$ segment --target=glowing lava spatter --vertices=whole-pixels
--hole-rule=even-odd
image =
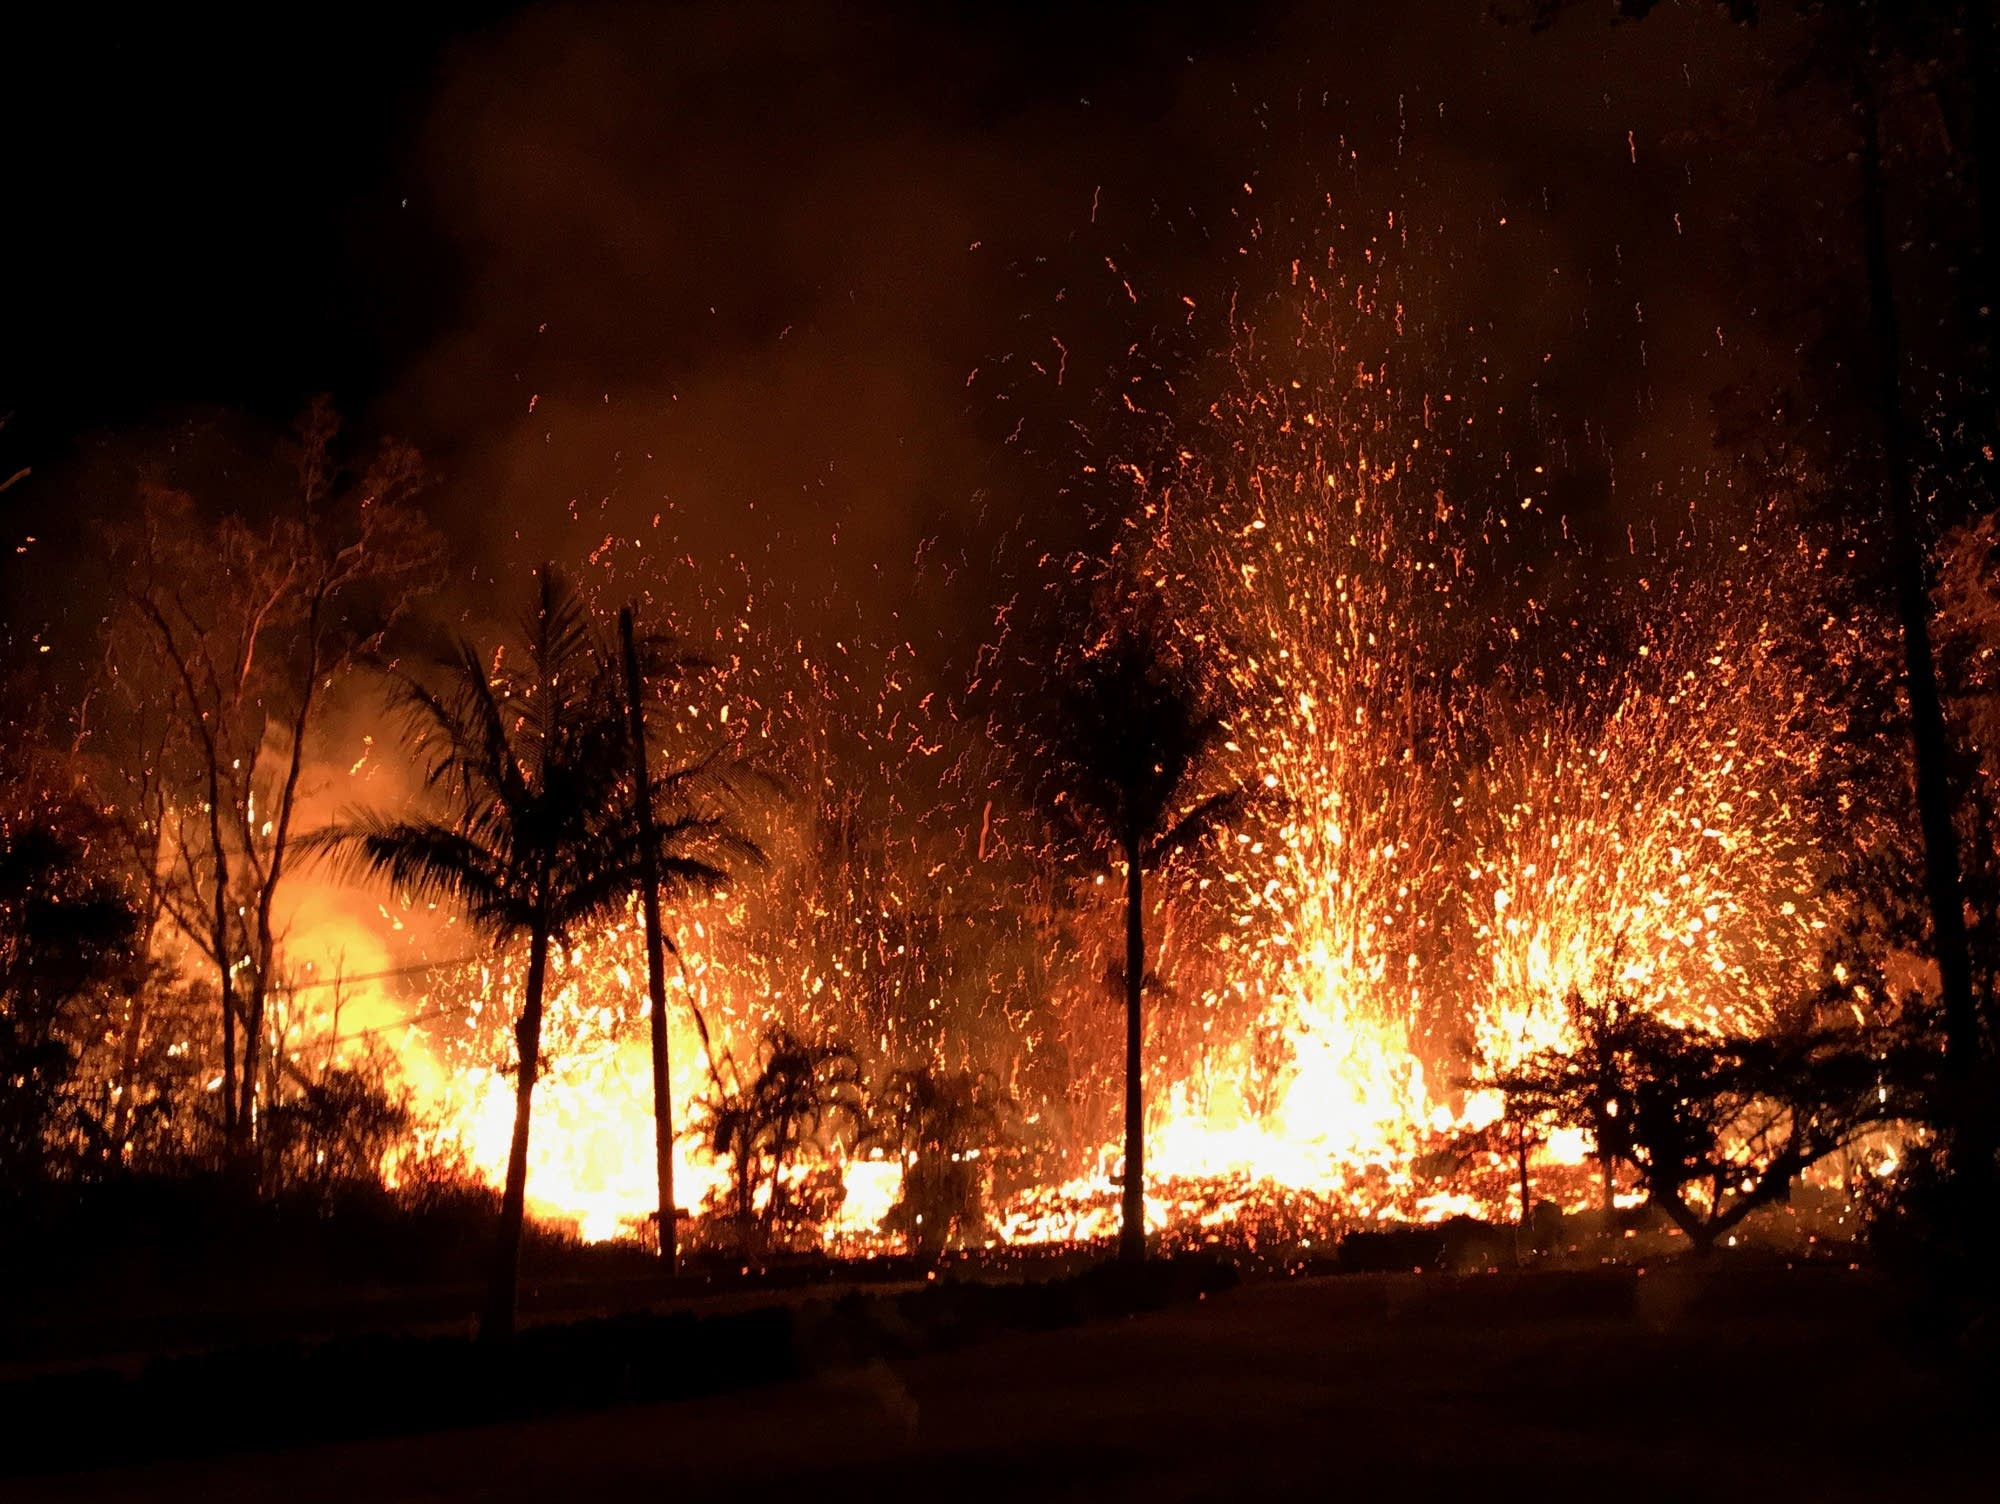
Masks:
[[[1161,888],[1155,926],[1173,994],[1154,1008],[1150,1072],[1153,1217],[1206,1229],[1246,1216],[1275,1191],[1313,1199],[1333,1218],[1428,1217],[1492,1207],[1508,1182],[1451,1183],[1421,1169],[1438,1145],[1495,1120],[1499,1105],[1465,1080],[1559,1037],[1569,990],[1615,988],[1673,1017],[1748,1028],[1809,983],[1818,952],[1814,846],[1800,791],[1812,768],[1799,684],[1778,639],[1796,559],[1765,549],[1654,569],[1581,627],[1506,579],[1506,533],[1451,502],[1430,466],[1431,430],[1401,417],[1379,371],[1351,365],[1316,305],[1271,356],[1254,351],[1136,489],[1139,502],[1121,545],[1191,633],[1224,659],[1240,699],[1232,750],[1271,797],[1186,884]],[[1079,1096],[1086,1068],[1103,1073],[1112,1023],[1095,957],[1051,962],[1021,885],[1022,854],[993,823],[994,790],[938,776],[935,757],[973,767],[944,699],[916,693],[903,651],[889,652],[888,688],[858,688],[800,641],[798,682],[731,685],[739,715],[815,730],[786,816],[798,829],[762,895],[686,917],[673,1021],[681,1205],[696,1211],[727,1173],[686,1124],[712,1076],[690,1003],[700,1006],[719,1058],[743,1060],[772,1023],[840,1037],[876,1071],[914,1058],[991,1068],[1017,1096],[1030,1136],[1056,1136],[1057,1183],[1024,1187],[996,1210],[996,1235],[1022,1241],[1102,1235],[1112,1218],[1114,1095]],[[530,1203],[596,1237],[625,1229],[652,1207],[650,1106],[638,948],[628,923],[576,942],[556,986],[531,1152]],[[457,1007],[452,1026],[413,1046],[446,1068],[424,1074],[483,1176],[498,1180],[512,1111],[504,1032],[518,993],[509,965],[440,980],[428,1003]],[[849,1164],[848,1200],[829,1236],[868,1234],[898,1194],[894,1166]]]

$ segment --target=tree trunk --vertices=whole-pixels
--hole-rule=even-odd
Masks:
[[[223,1121],[226,1152],[233,1168],[239,1157],[240,1131],[237,1110],[237,1061],[234,1002],[227,918],[228,863],[221,833],[219,751],[211,743],[208,747],[209,831],[214,865],[212,935],[219,982],[223,1054]]]
[[[1698,1258],[1706,1258],[1713,1252],[1720,1234],[1728,1224],[1714,1217],[1704,1218],[1696,1214],[1687,1204],[1679,1191],[1649,1195],[1647,1204],[1652,1209],[1662,1212],[1687,1238],[1691,1253]]]
[[[543,997],[550,937],[545,926],[538,926],[532,935],[524,1008],[516,1028],[518,1055],[516,1109],[487,1305],[480,1329],[481,1338],[493,1341],[510,1340],[515,1331],[520,1256],[525,1214],[525,1196],[532,1096],[539,1069],[539,1043],[543,1014]]]
[[[1144,1194],[1143,1036],[1142,998],[1145,962],[1142,872],[1138,842],[1127,843],[1126,1039],[1125,1046],[1124,1157],[1120,1257],[1126,1263],[1143,1263],[1146,1253]]]
[[[1531,1142],[1527,1120],[1523,1118],[1518,1125],[1516,1147],[1520,1206],[1517,1242],[1517,1262],[1523,1261],[1526,1253],[1532,1246],[1530,1226],[1531,1212],[1530,1158],[1531,1154]]]
[[[677,1236],[673,1174],[673,1130],[663,936],[659,901],[653,813],[643,711],[642,682],[635,642],[633,609],[629,605],[620,611],[620,623],[629,711],[635,822],[639,848],[639,879],[646,940],[655,1131],[659,1255],[665,1273],[672,1278],[677,1268]]]
[[[249,864],[255,878],[260,876],[254,922],[254,965],[249,970],[250,992],[245,1006],[244,1053],[238,1119],[246,1139],[255,1142],[258,1077],[266,1041],[264,1030],[278,941],[274,924],[275,901],[285,870],[291,828],[303,772],[306,737],[321,676],[320,634],[324,587],[311,594],[304,631],[307,656],[300,673],[298,702],[290,723],[290,745],[275,816],[271,824],[268,866],[259,875],[253,862]],[[253,850],[257,835],[246,805],[244,827],[246,853]]]
[[[739,1133],[736,1146],[734,1163],[736,1216],[746,1242],[755,1224],[754,1203],[754,1166],[752,1161],[753,1143]]]
[[[1901,623],[1927,895],[1946,1026],[1946,1063],[1951,1099],[1946,1105],[1956,1171],[1986,1177],[1992,1152],[1975,1086],[1982,1043],[1974,999],[1951,780],[1951,753],[1931,637],[1927,555],[1915,509],[1910,438],[1900,376],[1901,346],[1889,258],[1878,105],[1873,79],[1864,72],[1855,88],[1861,136],[1863,238],[1881,430],[1882,458],[1897,608]]]
[[[242,1047],[239,1083],[239,1100],[236,1115],[239,1136],[246,1158],[246,1164],[253,1179],[261,1179],[257,1167],[257,1117],[256,1110],[258,1075],[263,1066],[263,1053],[266,1000],[261,976],[254,974],[254,967],[245,969],[251,971],[249,996],[243,1000],[241,1024]]]
[[[1599,1150],[1600,1182],[1601,1238],[1608,1245],[1614,1240],[1616,1228],[1615,1174],[1613,1160],[1610,1154]]]
[[[784,1145],[788,1142],[789,1118],[782,1115],[776,1121],[768,1195],[759,1225],[762,1247],[767,1251],[773,1247],[773,1234],[779,1203],[781,1178],[785,1161]]]

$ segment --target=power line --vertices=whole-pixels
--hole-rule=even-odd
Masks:
[[[289,984],[281,990],[292,992],[417,975],[474,964],[486,959],[478,954],[449,960],[418,963],[369,973],[351,974],[337,973],[333,976]]]
[[[401,978],[463,967],[483,961],[487,958],[478,954],[464,957],[419,963],[367,973],[348,975],[341,974],[294,984],[286,990],[294,993],[310,989]],[[420,1010],[393,1021],[312,1042],[316,1046],[335,1046],[455,1014],[460,1010],[452,1005]]]
[[[440,1007],[421,1011],[402,1018],[368,1028],[338,1035],[326,1040],[312,1041],[317,1045],[336,1045],[415,1025],[419,1023],[455,1014],[458,1010],[451,1007]]]

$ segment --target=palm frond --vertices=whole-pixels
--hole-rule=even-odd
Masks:
[[[1198,812],[1203,820],[1222,819],[1239,802],[1226,792],[1198,800],[1193,809],[1176,814],[1193,797],[1228,730],[1218,672],[1190,656],[1191,648],[1150,616],[1142,616],[1109,631],[1062,666],[1034,754],[1043,771],[1043,806],[1060,832],[1094,848],[1109,844],[1165,856],[1191,843],[1198,829],[1187,820]]]
[[[1158,836],[1147,848],[1145,859],[1149,865],[1155,865],[1203,843],[1229,823],[1241,817],[1255,802],[1252,790],[1244,787],[1233,787],[1205,798],[1181,815],[1170,828]]]
[[[351,815],[346,823],[309,833],[300,844],[308,854],[326,854],[346,874],[387,880],[398,892],[421,902],[443,901],[462,907],[482,928],[509,934],[526,922],[522,906],[508,879],[505,858],[472,840],[457,829],[434,820],[401,820],[363,811]]]

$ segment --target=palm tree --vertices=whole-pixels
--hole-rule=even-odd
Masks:
[[[858,1063],[851,1052],[833,1043],[812,1044],[781,1028],[762,1039],[757,1075],[734,1092],[721,1087],[708,1103],[705,1129],[713,1151],[731,1161],[730,1214],[739,1237],[768,1249],[789,1224],[806,1220],[806,1208],[789,1206],[784,1172],[804,1155],[827,1157],[830,1137],[845,1127],[858,1136],[864,1131],[866,1111]],[[768,1179],[768,1193],[760,1219],[755,1208],[756,1189]]]
[[[867,1142],[894,1152],[903,1167],[902,1194],[882,1226],[902,1230],[910,1253],[940,1253],[955,1240],[977,1239],[983,1231],[986,1182],[983,1156],[1008,1143],[1016,1105],[992,1073],[972,1070],[945,1071],[933,1065],[916,1065],[891,1072],[876,1094]]]
[[[459,641],[430,678],[403,677],[398,691],[410,715],[414,747],[426,760],[425,786],[444,812],[436,817],[399,818],[368,812],[316,837],[314,844],[339,850],[352,868],[384,878],[415,899],[450,901],[498,946],[527,941],[529,955],[522,1009],[515,1028],[518,1058],[515,1116],[490,1288],[481,1335],[505,1339],[514,1329],[532,1100],[538,1073],[549,950],[614,915],[630,901],[643,853],[660,883],[679,890],[713,891],[729,883],[735,863],[762,855],[720,812],[687,805],[684,783],[670,777],[656,782],[650,836],[642,845],[629,796],[628,734],[617,684],[617,663],[588,611],[551,565],[540,572],[535,609],[519,626],[519,665],[503,668],[469,641]]]
[[[1061,677],[1039,749],[1051,813],[1094,852],[1115,854],[1125,868],[1126,905],[1124,1154],[1120,1256],[1130,1263],[1145,1259],[1142,987],[1146,973],[1144,877],[1200,843],[1246,807],[1248,788],[1218,779],[1213,764],[1227,737],[1219,677],[1193,658],[1155,616],[1145,614],[1115,625],[1090,649],[1074,657]]]

